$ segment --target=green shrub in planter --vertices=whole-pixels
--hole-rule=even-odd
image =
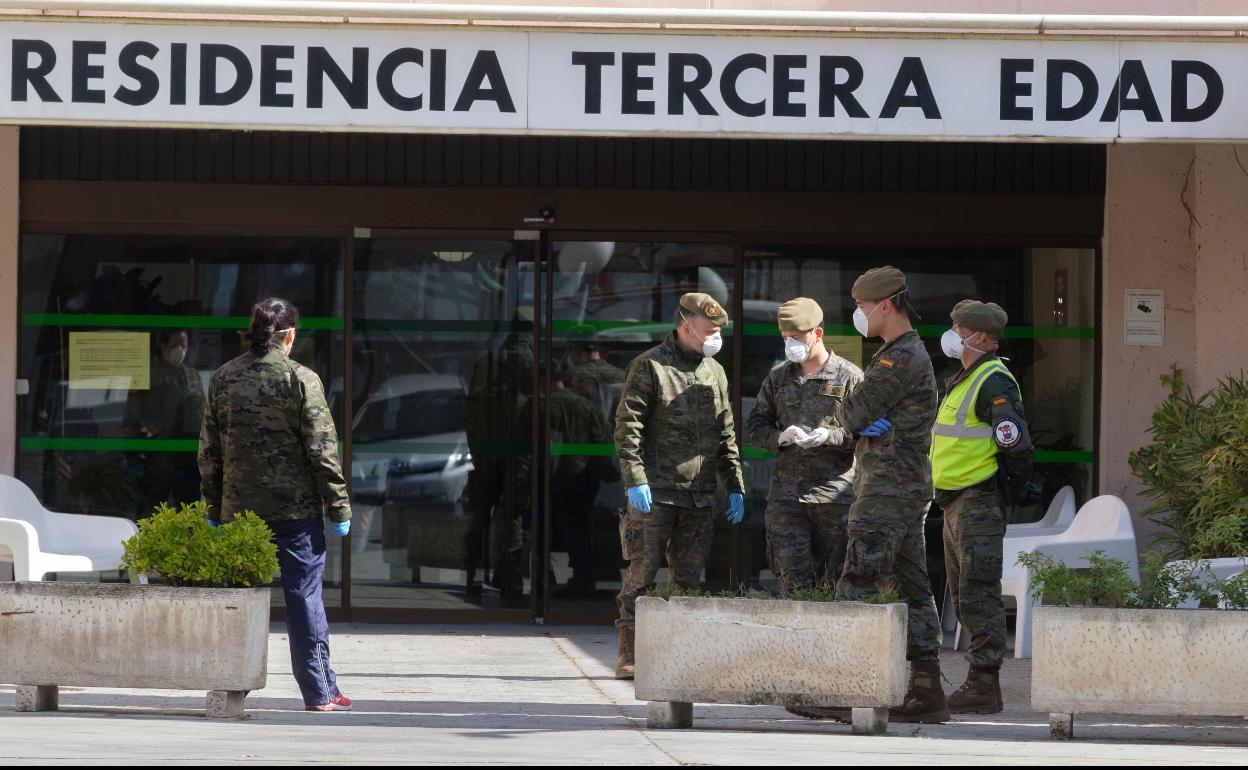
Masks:
[[[1248,556],[1248,383],[1242,375],[1223,378],[1213,390],[1197,398],[1176,365],[1160,379],[1171,391],[1154,413],[1151,426],[1152,442],[1130,454],[1129,465],[1154,503],[1141,514],[1171,529],[1159,539],[1173,543],[1186,558],[1196,559]]]
[[[1170,562],[1163,552],[1152,552],[1146,555],[1141,581],[1138,585],[1128,575],[1126,561],[1106,556],[1104,551],[1097,549],[1084,555],[1091,567],[1080,569],[1071,567],[1043,553],[1033,552],[1021,554],[1017,562],[1031,570],[1029,589],[1032,596],[1046,606],[1153,609],[1175,609],[1189,600],[1195,600],[1202,607],[1248,610],[1248,572],[1225,579],[1217,578],[1212,572],[1208,561]]]
[[[158,505],[153,515],[139,522],[139,532],[124,542],[123,565],[128,571],[150,575],[157,574],[172,586],[249,587],[268,585],[280,573],[272,533],[264,521],[251,511],[244,511],[232,521],[214,528],[206,522],[206,506],[203,502],[184,503],[177,509],[165,504]]]

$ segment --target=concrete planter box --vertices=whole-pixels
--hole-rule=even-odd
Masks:
[[[1033,709],[1050,712],[1052,738],[1072,738],[1075,713],[1206,716],[1248,716],[1248,663],[1244,662],[1248,644],[1248,612],[1221,610],[1161,610],[1037,607],[1034,619],[1032,688]]]
[[[209,717],[241,716],[246,692],[263,688],[266,681],[270,596],[268,588],[232,589],[84,583],[22,582],[0,584],[0,682],[18,684],[17,711],[54,710],[57,706],[57,686],[210,690],[207,702]]]
[[[854,733],[883,733],[887,725],[887,708],[901,704],[907,683],[906,645],[907,612],[904,604],[817,603],[793,601],[680,597],[667,600],[643,596],[636,604],[636,698],[649,701],[648,722],[649,727],[691,727],[693,702],[791,706],[796,705],[852,708]]]

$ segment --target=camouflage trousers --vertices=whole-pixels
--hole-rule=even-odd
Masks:
[[[648,514],[629,506],[620,522],[620,535],[623,558],[629,562],[617,602],[619,610],[618,626],[634,626],[636,598],[653,585],[658,572],[666,560],[672,584],[687,588],[697,587],[709,553],[712,535],[712,507],[684,507],[654,502]]]
[[[973,667],[985,669],[1000,669],[1006,646],[1006,623],[1001,591],[1003,563],[1003,539],[1006,523],[996,490],[971,488],[962,491],[955,500],[944,507],[943,539],[944,555],[951,596],[956,616],[971,640],[967,659]]]
[[[782,595],[787,597],[793,588],[808,588],[826,583],[834,587],[844,563],[846,547],[846,530],[849,505],[836,503],[811,504],[774,500],[768,502],[765,519],[768,552],[772,571],[779,577]]]
[[[924,527],[929,501],[871,495],[857,498],[850,507],[847,527],[848,541],[844,570],[837,585],[836,596],[839,600],[862,600],[883,590],[895,589],[908,608],[908,660],[924,662],[937,662],[941,641],[941,628],[927,573]]]

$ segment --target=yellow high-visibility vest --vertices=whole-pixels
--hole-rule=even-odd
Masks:
[[[936,489],[957,491],[978,484],[992,477],[997,471],[997,446],[991,425],[980,420],[976,414],[975,407],[981,387],[989,376],[998,372],[1006,374],[1017,385],[1017,381],[1000,359],[993,359],[981,366],[951,390],[941,403],[933,430],[933,439],[930,452],[934,485]]]

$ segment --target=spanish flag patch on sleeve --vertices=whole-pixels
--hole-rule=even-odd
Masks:
[[[881,358],[878,363],[883,366],[890,368],[894,368],[894,361],[890,359],[886,358]]]

